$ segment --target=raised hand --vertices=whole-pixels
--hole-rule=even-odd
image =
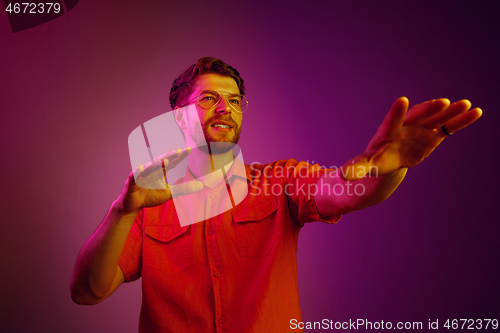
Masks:
[[[122,191],[118,199],[120,203],[120,210],[122,214],[136,213],[141,209],[145,207],[152,207],[160,205],[166,202],[176,196],[192,193],[200,190],[204,187],[201,182],[195,181],[184,183],[177,185],[170,185],[166,183],[166,176],[167,172],[175,167],[191,153],[191,147],[183,150],[179,149],[171,151],[159,156],[144,166],[140,165],[130,174]]]
[[[470,109],[472,104],[467,100],[461,100],[451,104],[448,99],[438,99],[422,103],[414,106],[408,111],[409,102],[406,97],[401,97],[394,102],[389,112],[368,145],[364,153],[347,162],[343,167],[343,175],[346,180],[358,180],[371,173],[376,173],[380,175],[387,174],[398,169],[411,167],[421,162],[449,135],[466,127],[481,117],[483,111],[479,108]]]

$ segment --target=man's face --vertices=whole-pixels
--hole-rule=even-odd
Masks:
[[[242,114],[234,110],[223,96],[215,107],[206,110],[201,108],[195,99],[196,108],[199,121],[192,119],[195,115],[186,114],[185,124],[187,128],[184,131],[188,140],[188,135],[197,146],[204,146],[208,142],[212,142],[211,146],[211,153],[223,153],[229,151],[238,141],[240,136],[242,119]],[[198,77],[192,92],[188,97],[188,102],[198,96],[205,90],[214,90],[225,93],[229,93],[240,94],[239,89],[234,79],[230,77],[216,74],[205,74]],[[199,126],[200,124],[203,133],[200,133]]]

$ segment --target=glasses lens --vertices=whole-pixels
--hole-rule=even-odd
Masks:
[[[220,94],[215,91],[204,91],[199,95],[198,102],[199,106],[204,109],[209,109],[215,106],[219,100],[220,98]]]
[[[242,113],[246,111],[248,107],[248,100],[243,96],[242,95],[241,104],[241,111]]]
[[[199,106],[204,109],[209,109],[217,105],[221,97],[221,95],[217,91],[207,90],[202,92],[199,96],[198,101]],[[237,111],[242,113],[246,111],[248,105],[248,101],[243,95],[237,94],[223,94],[226,98],[228,103]]]
[[[231,106],[232,105],[234,109],[240,112],[244,112],[246,110],[248,102],[244,96],[239,94],[230,94],[226,97]]]

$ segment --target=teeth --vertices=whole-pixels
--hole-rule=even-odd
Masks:
[[[221,124],[217,124],[213,126],[215,127],[226,128],[230,128],[230,126]]]

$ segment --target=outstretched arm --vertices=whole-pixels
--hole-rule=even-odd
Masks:
[[[438,99],[422,103],[414,106],[408,111],[409,101],[405,96],[396,100],[375,135],[369,143],[365,152],[346,162],[342,168],[324,175],[318,182],[319,189],[327,187],[338,189],[329,194],[324,191],[318,191],[314,198],[320,213],[325,216],[343,214],[379,203],[388,198],[401,182],[406,174],[407,168],[412,167],[423,161],[448,135],[466,127],[482,116],[482,110],[478,108],[471,109],[471,103],[467,100],[461,100],[451,104],[448,99]],[[358,192],[353,192],[354,185],[358,188]]]

